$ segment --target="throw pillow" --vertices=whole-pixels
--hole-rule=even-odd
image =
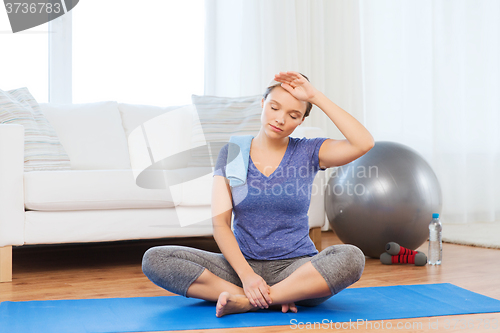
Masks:
[[[194,112],[194,105],[191,104],[180,107],[165,107],[138,105],[119,103],[118,106],[120,110],[128,142],[131,164],[136,176],[141,172],[147,168],[152,169],[160,169],[181,168],[185,167],[189,158],[189,151],[190,147],[192,115]]]
[[[220,148],[227,143],[232,135],[257,135],[261,126],[260,120],[262,111],[261,102],[263,95],[232,98],[226,97],[192,95],[192,101],[196,108],[197,115],[193,117],[194,121],[193,126],[192,145],[193,149],[189,166],[214,166],[217,159]]]
[[[121,116],[116,101],[104,101],[100,102],[82,103],[77,104],[41,103],[40,105],[44,113],[59,135],[60,140],[70,157],[72,169],[81,170],[131,169],[127,140],[123,126]]]
[[[0,123],[11,124],[19,124],[24,126],[25,139],[24,152],[24,171],[61,170],[70,170],[71,168],[69,157],[61,144],[55,131],[42,112],[39,105],[26,87],[16,89],[7,91],[0,90]]]

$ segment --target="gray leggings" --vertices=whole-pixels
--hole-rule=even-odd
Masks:
[[[242,288],[242,282],[232,267],[222,254],[181,246],[158,246],[148,249],[144,255],[142,263],[142,269],[145,275],[155,284],[173,293],[185,296],[190,285],[201,275],[205,268],[217,276]],[[332,295],[324,297],[304,300],[296,302],[296,305],[309,306],[317,305],[359,280],[364,268],[365,256],[360,249],[352,245],[343,244],[330,246],[314,256],[305,256],[288,259],[272,260],[260,260],[246,259],[254,272],[259,275],[271,286],[283,280],[293,273],[296,269],[309,261],[323,277],[329,286]]]

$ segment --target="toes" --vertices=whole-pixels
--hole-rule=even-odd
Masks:
[[[229,293],[225,292],[224,292],[219,295],[219,296],[216,307],[216,315],[217,317],[221,317],[223,314],[223,310],[224,306],[226,306]]]
[[[223,305],[220,305],[219,301],[216,306],[216,317],[220,317],[221,316],[222,306]]]

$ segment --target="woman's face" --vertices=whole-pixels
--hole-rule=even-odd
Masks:
[[[268,136],[273,137],[284,137],[288,136],[303,122],[303,118],[308,104],[304,101],[300,101],[294,97],[281,86],[277,86],[269,94],[266,99],[262,98],[262,103],[263,111],[261,117],[261,124]]]

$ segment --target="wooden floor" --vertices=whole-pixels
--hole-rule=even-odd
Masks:
[[[52,300],[94,298],[162,296],[171,294],[150,282],[141,272],[141,261],[143,253],[152,246],[168,244],[187,245],[213,251],[219,251],[212,238],[182,239],[72,245],[14,247],[13,252],[13,283],[0,283],[0,301]],[[451,283],[463,288],[500,300],[500,250],[449,244],[444,243],[443,248],[443,265],[435,267],[407,265],[389,266],[381,264],[378,259],[367,259],[365,269],[361,279],[351,287],[385,286],[406,284]],[[390,321],[393,328],[406,327],[397,332],[500,332],[500,313],[485,314],[394,320]],[[299,331],[288,326],[205,330],[202,332],[282,332]],[[372,332],[383,332],[382,325],[388,325],[387,321],[372,321],[372,329],[359,328],[339,329],[343,331]],[[322,232],[322,247],[340,243],[339,239],[331,232]],[[427,242],[418,249],[427,253]]]

